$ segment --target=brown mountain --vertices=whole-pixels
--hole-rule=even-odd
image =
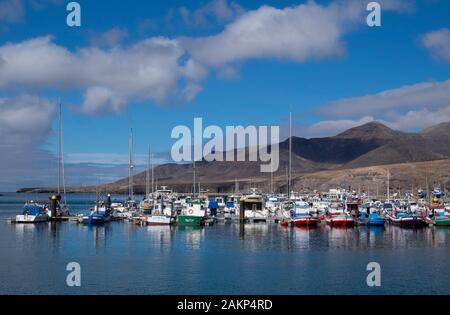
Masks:
[[[415,164],[424,161],[428,170],[436,166],[442,167],[438,173],[450,173],[450,163],[430,163],[426,161],[450,160],[450,123],[444,123],[426,129],[418,133],[406,133],[393,130],[378,122],[372,122],[348,130],[333,137],[329,137],[308,139],[296,137],[292,137],[293,149],[292,168],[297,186],[307,182],[309,186],[317,185],[322,187],[324,179],[336,186],[341,180],[343,184],[348,184],[353,177],[343,175],[356,173],[350,170],[357,169],[358,178],[373,179],[373,166],[380,175],[385,165],[407,165],[397,168],[402,170],[402,185],[409,188],[413,179],[418,182]],[[235,186],[235,181],[239,181],[241,189],[251,186],[270,187],[270,174],[260,172],[260,162],[209,162],[203,161],[196,164],[197,178],[203,188],[207,188],[213,191],[231,191]],[[166,185],[180,191],[191,191],[193,178],[192,164],[165,164],[155,168],[155,177],[159,186]],[[280,145],[280,162],[278,171],[273,176],[276,185],[282,192],[286,185],[286,173],[288,165],[289,147],[289,140],[285,140]],[[117,182],[106,185],[103,189],[114,192],[118,191],[127,192],[128,179],[126,178]],[[145,189],[145,172],[135,176],[136,190],[141,193]],[[82,191],[89,191],[93,187],[84,187]],[[76,187],[73,191],[81,191]],[[355,177],[355,182],[360,181]]]
[[[378,122],[371,122],[348,130],[333,137],[306,139],[293,136],[293,155],[292,168],[297,181],[305,181],[313,183],[315,174],[324,175],[339,174],[349,172],[348,169],[360,169],[364,171],[367,167],[376,166],[438,160],[450,158],[450,123],[442,124],[426,129],[419,133],[406,133],[394,130]],[[229,191],[235,187],[235,180],[239,181],[241,188],[256,185],[262,185],[268,188],[270,174],[260,173],[260,162],[203,162],[197,163],[197,178],[203,186],[215,191]],[[192,189],[193,172],[191,164],[167,164],[155,168],[155,175],[160,183],[186,190]],[[279,188],[283,190],[286,185],[286,171],[288,166],[289,138],[280,144],[280,166],[278,171],[274,176],[274,180]],[[145,181],[145,172],[136,176],[135,180],[139,189],[143,189]],[[116,183],[112,184],[111,188],[119,186],[125,189],[129,180],[125,179]],[[414,169],[406,167],[405,173]]]

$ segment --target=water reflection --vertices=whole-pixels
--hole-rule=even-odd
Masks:
[[[182,240],[184,240],[184,243],[187,247],[187,249],[194,250],[200,250],[201,248],[201,243],[205,235],[205,228],[201,227],[189,226],[179,226],[178,228],[177,226],[177,231]]]

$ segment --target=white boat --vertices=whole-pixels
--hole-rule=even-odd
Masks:
[[[48,211],[45,206],[39,204],[33,203],[28,203],[24,206],[23,213],[19,215],[16,215],[15,219],[15,223],[36,223],[47,222],[49,219]]]
[[[238,211],[244,211],[244,215],[245,219],[257,219],[264,220],[269,217],[269,212],[264,206],[264,200],[262,195],[256,193],[256,188],[252,188],[252,194],[243,197],[243,208]]]
[[[175,219],[173,217],[164,215],[151,215],[146,217],[146,221],[147,225],[170,225],[174,223],[175,221]]]

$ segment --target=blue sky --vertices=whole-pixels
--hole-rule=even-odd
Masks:
[[[286,125],[289,111],[294,113],[297,135],[308,137],[331,136],[347,128],[372,120],[380,120],[395,129],[414,131],[450,119],[449,71],[450,67],[450,2],[437,0],[411,1],[382,0],[382,26],[370,28],[365,23],[364,1],[225,1],[142,1],[138,0],[78,1],[82,9],[82,26],[71,28],[65,24],[67,0],[0,0],[0,57],[11,64],[10,69],[0,63],[0,112],[8,110],[11,116],[14,109],[28,108],[21,96],[26,95],[40,104],[32,109],[44,113],[38,108],[48,101],[49,114],[42,118],[43,130],[25,129],[20,139],[14,128],[0,127],[1,131],[28,149],[50,154],[55,151],[55,128],[53,103],[60,98],[64,106],[64,143],[67,162],[74,164],[84,162],[110,164],[113,154],[117,159],[111,164],[118,164],[126,158],[128,131],[131,126],[135,132],[135,151],[139,157],[144,156],[149,144],[160,154],[169,151],[174,141],[169,136],[175,125],[192,125],[194,117],[202,117],[207,125]],[[154,66],[155,77],[149,78],[149,93],[143,82],[139,90],[135,89],[137,81],[122,89],[125,84],[111,81],[137,76],[116,64],[126,60],[133,69],[137,57],[147,53],[154,54],[155,64],[167,63],[169,68]],[[45,36],[52,36],[37,45],[50,60],[44,60],[43,72],[26,68],[27,60],[33,60],[33,49],[23,44]],[[111,57],[112,66],[95,70],[82,68],[88,62],[94,69],[99,56],[82,56],[82,49],[96,49],[102,52],[102,59]],[[167,51],[160,51],[159,42],[134,55],[131,47],[149,39],[162,39]],[[260,19],[263,25],[248,37],[240,37],[243,32],[239,27],[257,25]],[[23,185],[20,178],[0,183],[0,190]],[[9,157],[0,160],[4,169],[25,168],[31,164],[8,166]],[[63,75],[65,60],[79,62],[80,66],[67,66]],[[99,101],[98,87],[101,93],[110,93],[106,101]],[[33,124],[33,117],[22,117],[21,123]],[[22,68],[15,73],[13,57]],[[121,57],[114,59],[114,50],[121,50]],[[93,100],[87,100],[86,95],[92,88]],[[192,88],[193,94],[183,94],[186,87]],[[187,69],[188,61],[196,67]],[[177,61],[172,64],[171,53]]]

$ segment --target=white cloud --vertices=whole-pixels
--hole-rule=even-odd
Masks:
[[[370,122],[374,120],[374,118],[370,116],[366,116],[359,119],[351,120],[352,119],[332,120],[325,120],[309,125],[298,125],[293,128],[294,135],[307,138],[316,138],[323,137],[334,136],[342,132],[354,127]]]
[[[184,54],[183,49],[179,47],[177,41],[159,37],[146,39],[128,48],[118,47],[108,50],[92,47],[85,48],[72,52],[63,47],[53,43],[51,37],[41,37],[18,43],[9,43],[0,47],[0,87],[6,88],[17,85],[29,88],[61,88],[77,90],[84,90],[83,110],[88,113],[95,113],[122,110],[130,100],[163,102],[174,94],[183,95],[179,85],[181,80],[187,81],[186,85],[198,84],[205,76],[206,71],[198,63],[188,60],[182,64],[179,60]]]
[[[338,100],[327,104],[317,110],[321,115],[343,117],[359,117],[378,113],[378,115],[386,115],[392,112],[404,111],[425,108],[437,108],[450,105],[450,79],[442,82],[425,82],[384,91],[376,94]]]
[[[450,29],[446,28],[445,28],[425,34],[422,38],[422,43],[429,51],[434,57],[445,62],[450,63]]]
[[[8,148],[20,146],[23,147],[33,146],[34,143],[42,143],[48,136],[51,130],[50,119],[54,109],[53,103],[35,96],[24,95],[14,98],[0,98],[0,146],[2,149],[2,155],[7,154]]]
[[[428,108],[426,108],[415,110],[411,110],[401,115],[391,117],[387,120],[380,120],[384,123],[394,129],[398,130],[409,131],[413,130],[415,131],[419,130],[441,123],[446,122],[450,122],[450,105],[433,110]]]
[[[310,59],[333,57],[343,55],[344,49],[341,40],[342,35],[348,30],[347,24],[354,24],[363,13],[362,6],[351,0],[343,6],[339,3],[334,3],[327,6],[321,6],[313,2],[283,9],[279,9],[268,6],[264,6],[256,10],[247,12],[226,27],[222,33],[204,38],[184,38],[180,40],[185,48],[190,52],[194,59],[211,66],[217,67],[225,64],[252,58],[276,58],[301,62]]]
[[[7,190],[16,188],[16,185],[30,185],[31,183],[45,185],[51,180],[55,183],[55,160],[53,155],[43,149],[43,145],[46,144],[51,132],[51,119],[54,109],[54,103],[35,96],[24,95],[13,98],[0,98],[0,175],[0,190]]]
[[[114,47],[120,44],[128,35],[128,30],[124,28],[116,27],[113,28],[103,33],[99,34],[96,33],[92,35],[90,40],[91,44],[91,45],[101,47]]]

